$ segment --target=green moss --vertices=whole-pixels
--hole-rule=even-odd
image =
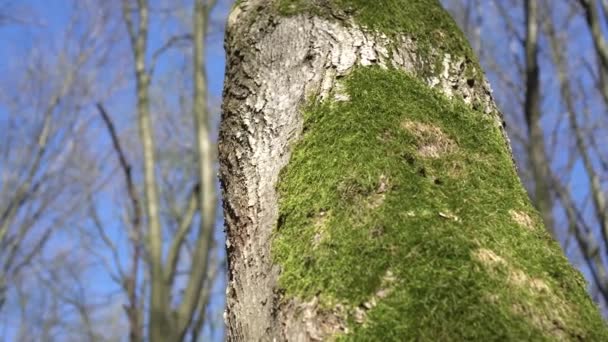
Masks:
[[[280,221],[273,240],[274,259],[282,268],[280,283],[287,295],[307,300],[317,295],[325,306],[345,305],[351,314],[348,318],[352,333],[341,338],[349,340],[373,341],[434,340],[552,340],[547,331],[561,329],[589,341],[608,340],[607,331],[596,308],[585,292],[584,281],[563,256],[559,247],[544,230],[515,172],[500,131],[488,116],[471,110],[463,104],[449,100],[402,72],[375,68],[359,68],[344,80],[351,101],[314,103],[305,109],[305,133],[294,147],[292,158],[282,173],[278,188],[280,196]],[[410,123],[441,130],[450,148],[436,158],[420,156],[430,133],[416,134]],[[368,311],[364,324],[354,323],[354,310],[375,296],[385,286],[389,295],[377,298],[378,304]],[[479,251],[490,251],[505,261],[492,266],[475,258]],[[533,217],[534,227],[526,228],[513,221],[512,210]],[[542,291],[527,286],[534,278],[549,288]],[[396,280],[387,285],[385,277],[390,270]],[[517,270],[526,277],[517,282]],[[556,329],[547,328],[544,324],[556,324]]]

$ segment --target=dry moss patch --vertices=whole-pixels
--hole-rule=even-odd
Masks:
[[[454,152],[456,149],[456,144],[438,127],[431,125],[407,120],[401,123],[402,128],[407,130],[415,136],[417,148],[417,155],[428,158],[438,158],[444,155]]]
[[[525,212],[514,210],[510,210],[509,212],[511,216],[511,217],[516,223],[525,228],[530,229],[534,229],[534,222],[532,218]]]
[[[554,340],[564,341],[575,340],[583,340],[584,333],[580,326],[569,326],[568,320],[572,307],[561,295],[554,292],[546,280],[530,276],[526,273],[492,251],[487,249],[479,249],[474,254],[474,258],[483,265],[483,272],[487,272],[492,277],[502,282],[510,290],[506,295],[502,293],[502,297],[490,295],[491,300],[490,305],[500,305],[506,303],[510,303],[511,312],[527,321],[539,330],[545,332],[546,336]]]

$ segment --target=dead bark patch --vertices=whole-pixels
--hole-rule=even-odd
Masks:
[[[406,120],[401,123],[401,127],[414,135],[416,140],[417,148],[417,154],[422,157],[429,158],[438,158],[444,155],[452,153],[456,150],[456,143],[445,133],[438,127],[428,124]]]
[[[397,279],[391,270],[387,270],[384,276],[383,276],[381,284],[377,291],[366,301],[359,306],[355,308],[353,313],[353,317],[356,323],[363,324],[367,321],[367,315],[368,311],[372,309],[378,305],[379,300],[383,299],[389,296],[393,289],[393,284]]]
[[[302,302],[297,299],[292,299],[280,310],[282,317],[281,321],[284,322],[283,330],[284,334],[284,340],[289,341],[326,341],[338,335],[348,333],[348,330],[345,318],[347,316],[345,307],[341,305],[337,305],[330,309],[324,308],[319,304],[319,299],[316,295],[312,300],[306,302]]]
[[[448,211],[444,211],[446,212],[439,212],[438,214],[440,217],[444,219],[449,220],[456,222],[460,222],[462,220],[458,216]]]
[[[534,223],[531,217],[526,213],[521,211],[513,210],[509,210],[509,213],[512,219],[513,220],[519,225],[528,229],[532,230],[534,227]]]

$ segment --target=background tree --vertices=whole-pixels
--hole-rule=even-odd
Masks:
[[[195,340],[203,328],[210,295],[219,267],[209,265],[211,260],[216,263],[218,258],[212,258],[213,234],[216,223],[215,166],[206,85],[204,48],[208,30],[210,13],[216,1],[200,1],[194,3],[191,33],[172,36],[148,58],[149,27],[151,7],[149,1],[122,1],[123,17],[131,43],[136,81],[138,131],[143,153],[143,194],[138,193],[132,173],[132,166],[125,153],[111,118],[103,105],[99,104],[97,108],[107,127],[123,174],[129,201],[129,220],[126,227],[130,239],[132,259],[128,272],[119,268],[115,277],[130,300],[126,309],[131,331],[131,341],[142,341],[146,335],[151,341],[184,340],[188,336]],[[181,41],[191,41],[194,53],[192,63],[194,90],[192,105],[192,121],[195,126],[193,160],[198,161],[193,182],[187,186],[191,189],[183,209],[175,210],[181,204],[174,199],[167,202],[173,212],[174,221],[165,225],[161,217],[164,206],[161,197],[165,191],[160,190],[158,172],[160,161],[152,114],[151,84],[158,58]],[[121,252],[107,235],[103,240],[116,256]],[[140,262],[150,271],[146,277],[139,277]],[[148,335],[143,334],[143,322],[147,316]],[[101,221],[94,219],[99,232],[104,232]],[[179,280],[180,266],[186,266]],[[115,257],[115,265],[120,265],[119,257]],[[149,288],[149,300],[144,298]]]
[[[41,34],[55,34],[56,25],[69,27],[74,37],[66,35],[64,51],[72,53],[72,44],[90,44],[89,49],[99,49],[94,61],[87,64],[100,78],[84,73],[87,82],[95,83],[95,88],[78,99],[78,112],[73,115],[83,122],[78,136],[61,135],[62,139],[73,141],[72,151],[66,153],[74,163],[68,174],[78,176],[78,189],[70,199],[78,205],[78,211],[66,206],[66,222],[56,222],[54,228],[61,232],[38,261],[30,265],[12,295],[2,327],[8,339],[31,340],[116,340],[117,336],[130,336],[131,341],[149,339],[147,329],[153,326],[149,299],[151,288],[148,267],[152,265],[147,252],[149,244],[147,205],[141,144],[137,132],[137,116],[129,105],[130,99],[136,99],[131,76],[124,70],[136,69],[124,19],[131,15],[136,33],[148,47],[144,54],[145,68],[141,74],[147,79],[150,125],[149,136],[155,139],[154,180],[158,187],[158,214],[162,234],[155,242],[161,242],[163,272],[162,289],[167,291],[162,303],[167,311],[161,314],[170,321],[174,340],[217,338],[222,335],[217,322],[221,319],[222,299],[216,295],[223,292],[221,237],[215,234],[217,225],[214,204],[217,200],[213,175],[215,153],[205,153],[203,164],[207,178],[201,187],[199,181],[198,150],[199,142],[208,141],[208,149],[215,149],[213,123],[217,121],[217,85],[212,94],[199,90],[207,86],[205,55],[215,55],[220,41],[215,35],[223,29],[219,21],[211,21],[214,2],[198,1],[194,16],[195,3],[190,1],[96,2],[62,3],[78,25],[74,26],[60,20]],[[101,47],[79,37],[88,30],[93,30],[99,40],[109,40]],[[148,10],[148,37],[139,32],[141,8]],[[103,26],[88,18],[89,10],[108,20]],[[200,193],[204,193],[206,213],[199,212]],[[111,56],[111,64],[96,63],[98,58]],[[45,88],[56,79],[50,78],[36,84]],[[195,18],[197,18],[197,42],[193,41]],[[226,11],[226,2],[219,2],[218,11]],[[195,69],[198,76],[196,96],[194,90]],[[15,145],[24,139],[15,132]],[[199,51],[195,64],[193,53],[196,45]],[[213,78],[223,70],[211,69]],[[39,119],[24,116],[38,125]],[[197,120],[203,129],[193,129]],[[57,170],[62,176],[68,176],[66,170]],[[20,95],[15,98],[25,102],[26,98]],[[63,122],[55,121],[58,127],[63,128]],[[107,56],[104,48],[111,49]]]

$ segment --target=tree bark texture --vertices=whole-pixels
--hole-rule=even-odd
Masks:
[[[228,341],[320,341],[340,337],[357,340],[478,340],[490,337],[501,340],[541,337],[566,340],[603,336],[606,332],[598,311],[586,294],[583,279],[568,264],[555,243],[548,236],[531,206],[516,174],[501,115],[494,104],[488,84],[468,48],[447,50],[455,36],[444,29],[453,25],[436,0],[387,0],[384,9],[359,0],[312,1],[276,0],[246,0],[235,5],[229,18],[226,38],[227,64],[219,147],[220,177],[222,185],[229,265],[226,319]],[[464,123],[466,133],[442,141],[442,129],[418,120],[403,119],[396,125],[410,132],[414,138],[396,158],[415,169],[412,174],[424,180],[420,189],[431,189],[425,198],[446,196],[456,203],[451,210],[398,203],[393,222],[404,220],[393,227],[391,221],[371,218],[376,210],[388,211],[392,196],[417,197],[406,192],[410,181],[387,169],[386,173],[370,173],[371,187],[360,179],[342,181],[323,189],[356,210],[340,224],[340,209],[331,203],[317,209],[314,198],[308,207],[293,199],[312,188],[322,188],[335,174],[314,169],[312,178],[294,176],[308,161],[294,162],[294,151],[326,127],[309,118],[306,112],[334,113],[369,96],[410,103],[428,95],[430,115],[436,115],[435,102],[446,108],[446,116],[466,112],[484,124],[479,131]],[[493,137],[501,166],[487,166],[487,172],[462,181],[462,200],[440,187],[446,181],[432,175],[443,155],[461,155],[455,151],[472,139],[483,143],[487,136]],[[369,12],[383,13],[378,20],[390,23],[392,7],[398,17],[403,8],[413,26],[388,30],[357,20]],[[355,243],[353,261],[334,270],[347,249],[339,236],[345,226],[353,226],[344,239],[359,235],[358,224],[369,228],[369,238]],[[495,197],[475,198],[477,179],[507,178],[504,192],[499,184],[486,192],[496,192],[496,203],[487,204]],[[428,35],[407,31],[419,24],[409,8],[420,8],[436,15],[418,25],[438,25],[427,30]],[[311,156],[334,156],[339,165],[341,156],[351,153],[336,140]],[[378,135],[378,155],[383,154],[381,145],[396,138],[390,125]],[[446,226],[445,235],[434,233],[410,244],[408,236]],[[466,172],[469,162],[454,158],[448,174]],[[423,271],[423,279],[407,272],[409,260]],[[464,213],[468,207],[488,208],[478,218]],[[295,222],[310,222],[294,235],[287,229]],[[503,294],[493,294],[494,281],[512,289]],[[381,112],[382,102],[361,112],[391,113],[390,106]],[[450,229],[458,229],[453,236],[462,236],[463,248],[452,240]],[[539,262],[531,263],[526,260],[540,260],[551,264],[546,275]],[[451,253],[464,259],[453,271]],[[357,80],[372,80],[362,89],[354,90]],[[353,174],[364,168],[366,163],[352,163]],[[374,119],[358,130],[374,130]],[[367,249],[376,238],[381,240],[369,255]],[[339,128],[334,132],[337,137],[352,134]],[[475,165],[482,153],[469,152]],[[491,175],[493,167],[502,170],[498,176]],[[458,298],[461,292],[472,304]],[[400,88],[399,84],[410,84],[413,88]],[[317,120],[332,120],[321,114]],[[508,243],[516,246],[512,255]],[[414,285],[417,280],[429,287]],[[353,287],[353,295],[344,294]],[[533,249],[534,258],[527,255]]]

